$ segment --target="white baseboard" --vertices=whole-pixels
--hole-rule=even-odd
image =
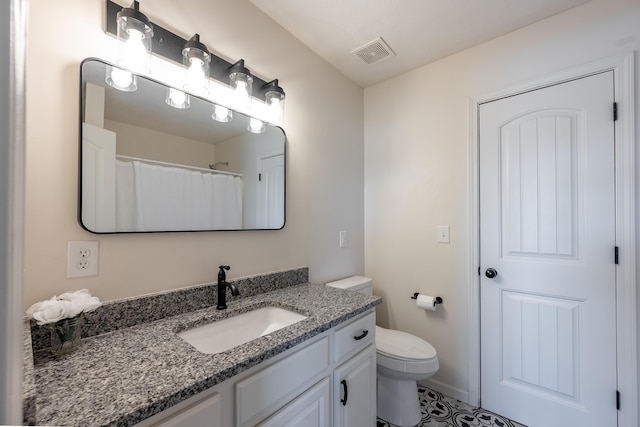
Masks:
[[[460,389],[452,386],[443,382],[436,380],[432,378],[427,379],[419,382],[419,384],[440,392],[450,397],[452,397],[465,403],[469,404],[469,392]]]

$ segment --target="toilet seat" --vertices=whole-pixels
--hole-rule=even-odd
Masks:
[[[387,329],[376,326],[376,337],[377,363],[379,368],[383,368],[382,371],[389,370],[399,373],[431,375],[436,372],[439,367],[436,350],[432,345],[418,337],[401,331]]]
[[[435,358],[437,355],[435,348],[428,342],[418,337],[402,331],[387,329],[376,326],[376,347],[378,351],[383,353],[388,356],[399,359],[414,360],[421,360]]]

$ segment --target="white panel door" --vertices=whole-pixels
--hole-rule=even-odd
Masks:
[[[285,178],[284,157],[283,153],[259,158],[258,163],[258,176],[259,178],[257,196],[257,228],[262,228],[269,229],[280,228],[284,226],[285,210],[285,195],[284,190],[285,186],[284,182]]]
[[[97,232],[116,232],[116,133],[86,123],[82,123],[82,223],[89,230]]]
[[[481,402],[484,407],[532,427],[609,427],[617,425],[616,394],[615,217],[613,91],[613,72],[607,72],[480,105],[481,336]]]

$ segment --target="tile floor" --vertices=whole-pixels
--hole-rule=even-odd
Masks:
[[[527,427],[523,425],[480,408],[473,407],[428,388],[419,386],[418,391],[421,404],[422,418],[420,424],[416,427]],[[377,427],[392,427],[394,426],[378,418]]]

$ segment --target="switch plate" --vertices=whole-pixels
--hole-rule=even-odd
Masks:
[[[440,243],[450,243],[450,227],[447,225],[440,225],[442,226],[437,226],[437,242]]]
[[[344,248],[348,247],[348,235],[347,231],[340,231],[339,234],[339,244],[340,248]]]
[[[67,278],[72,278],[92,276],[98,276],[99,242],[97,241],[68,241],[68,253]]]

